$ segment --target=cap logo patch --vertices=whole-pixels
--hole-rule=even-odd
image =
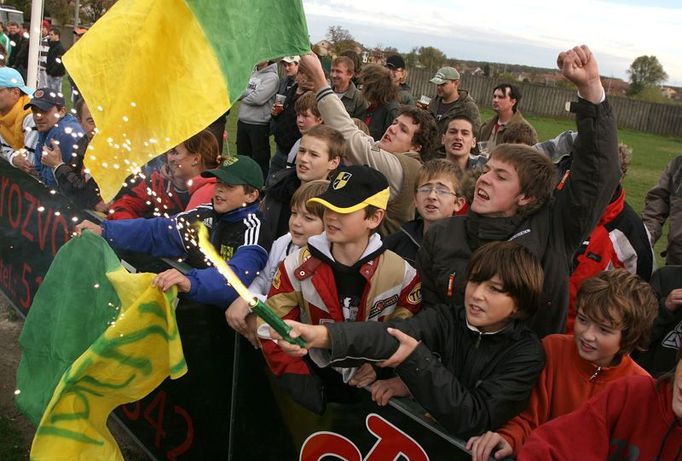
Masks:
[[[44,94],[43,90],[37,90],[36,92],[35,90],[33,97],[36,98],[40,98],[44,96]]]
[[[234,157],[230,156],[231,157],[227,157],[221,164],[221,166],[226,167],[227,167],[236,163],[240,160],[235,156]]]
[[[337,190],[341,189],[346,186],[347,182],[349,181],[352,176],[352,174],[347,172],[340,172],[337,176],[335,180],[333,182],[332,189]]]

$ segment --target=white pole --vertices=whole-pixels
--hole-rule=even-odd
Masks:
[[[80,0],[75,0],[75,4],[74,21],[74,25],[73,23],[74,29],[79,26],[80,22],[79,14]]]
[[[33,0],[32,2],[30,27],[28,67],[26,85],[35,89],[38,79],[38,61],[42,27],[43,0]]]

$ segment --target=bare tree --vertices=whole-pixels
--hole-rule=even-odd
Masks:
[[[338,26],[330,26],[326,36],[329,41],[335,48],[340,42],[355,41],[354,37],[350,33],[347,29],[337,25]]]

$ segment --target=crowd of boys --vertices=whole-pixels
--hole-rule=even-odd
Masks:
[[[78,119],[67,112],[63,95],[51,88],[31,90],[13,68],[0,68],[0,143],[6,161],[85,207],[110,214],[101,224],[83,220],[76,229],[100,234],[114,249],[182,259],[194,268],[186,273],[173,269],[158,274],[153,283],[164,291],[176,285],[181,296],[225,310],[227,324],[261,349],[277,383],[300,405],[321,414],[329,402],[353,402],[365,387],[380,406],[393,397],[411,397],[451,433],[466,438],[473,458],[572,459],[569,434],[583,434],[589,426],[595,450],[613,459],[670,459],[682,443],[682,368],[655,387],[653,378],[677,366],[682,333],[682,271],[672,265],[654,274],[652,246],[666,217],[678,218],[680,191],[677,158],[649,194],[644,225],[625,202],[615,119],[600,80],[596,59],[585,45],[558,54],[557,66],[579,92],[572,106],[578,131],[539,145],[535,131],[517,110],[521,95],[513,85],[498,85],[492,94],[496,117],[483,125],[473,98],[459,87],[459,73],[453,68],[441,68],[434,77],[438,95],[425,109],[414,105],[402,59],[388,58],[386,74],[396,88],[391,93],[406,103],[376,142],[362,120],[369,105],[353,82],[357,60],[344,56],[332,60],[330,79],[315,54],[282,58],[283,76],[278,81],[275,61],[259,63],[240,102],[236,154],[222,158],[210,129],[174,148],[150,167],[159,186],[144,182],[123,190],[114,204],[104,204],[81,162],[86,146],[96,129],[84,100],[76,104]],[[244,284],[292,327],[291,336],[304,339],[305,349],[271,331],[197,249],[194,221],[206,223],[212,243]],[[660,413],[641,407],[642,418],[665,431],[646,434],[637,424],[620,422],[618,403],[635,401],[634,393],[663,406]],[[134,216],[116,216],[116,204],[145,190],[152,202],[165,203]],[[489,152],[479,152],[476,139],[488,141]],[[277,148],[273,161],[268,143],[272,132]],[[671,231],[669,259],[674,262],[675,236]],[[184,187],[195,183],[207,186],[199,193]],[[641,458],[621,457],[637,449]]]

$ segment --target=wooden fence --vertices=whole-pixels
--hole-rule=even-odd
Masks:
[[[682,105],[662,104],[639,101],[619,96],[608,96],[616,114],[619,128],[626,128],[638,131],[661,135],[682,137]],[[570,114],[565,110],[566,102],[575,100],[577,93],[573,90],[527,83],[511,82],[520,89],[523,96],[519,106],[522,113],[557,118],[571,118]],[[462,75],[460,88],[468,91],[481,108],[491,108],[491,97],[493,88],[504,81],[492,78],[468,75]],[[416,99],[423,94],[431,97],[435,96],[435,85],[429,82],[435,72],[424,69],[410,69],[408,76],[408,82]]]

